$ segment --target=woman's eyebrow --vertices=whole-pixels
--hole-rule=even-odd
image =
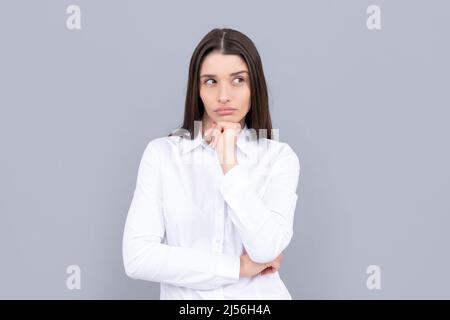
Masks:
[[[248,71],[244,70],[236,72],[230,74],[230,77],[241,73],[248,73]],[[204,74],[200,76],[200,78],[207,77],[216,77],[216,75],[212,74]]]

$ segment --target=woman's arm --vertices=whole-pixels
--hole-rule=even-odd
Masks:
[[[224,175],[220,189],[225,200],[232,210],[229,211],[230,217],[237,228],[249,257],[255,262],[266,263],[273,261],[288,246],[293,234],[293,223],[297,197],[296,191],[300,172],[300,164],[297,156],[289,145],[285,144],[273,166],[270,180],[264,195],[259,197],[251,184],[245,165],[239,164],[235,165]]]
[[[213,289],[223,285],[239,281],[240,267],[240,256],[221,253],[211,253],[192,248],[173,246],[161,243],[164,236],[165,229],[162,209],[160,165],[158,147],[154,139],[147,146],[142,157],[139,167],[135,191],[127,216],[123,237],[123,257],[126,274],[131,278],[158,282],[164,282],[176,285],[202,290]]]

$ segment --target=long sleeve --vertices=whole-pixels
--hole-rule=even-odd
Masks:
[[[172,284],[200,290],[207,290],[216,288],[223,285],[239,281],[240,263],[239,256],[221,253],[208,252],[193,248],[173,246],[162,243],[165,231],[162,200],[161,165],[159,150],[156,140],[152,140],[147,146],[140,162],[135,190],[126,220],[123,237],[122,250],[124,265],[126,273],[131,278]]]
[[[300,164],[297,156],[290,146],[285,144],[278,155],[271,169],[271,176],[266,190],[262,197],[257,194],[253,187],[245,165],[239,164],[230,169],[223,177],[220,189],[225,200],[231,209],[230,216],[242,239],[245,248],[251,260],[260,263],[266,263],[272,261],[288,246],[293,234],[294,213],[298,197],[296,191],[300,173]]]

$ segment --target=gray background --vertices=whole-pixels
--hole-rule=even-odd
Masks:
[[[302,170],[299,184],[294,237],[285,254],[280,273],[294,299],[337,299],[450,298],[449,218],[450,166],[449,55],[450,5],[448,1],[223,1],[2,1],[0,5],[0,137],[1,147],[0,170],[0,298],[116,299],[121,298],[159,299],[159,284],[126,278],[122,263],[121,246],[123,227],[134,189],[139,161],[146,144],[152,139],[165,135],[182,123],[189,58],[198,42],[213,27],[232,27],[248,35],[255,43],[262,58],[270,94],[271,112],[275,128],[280,128],[280,140],[289,143],[299,155]],[[68,30],[66,9],[71,3],[81,6],[82,30]],[[66,267],[73,264],[81,267],[81,290],[66,289]],[[373,264],[381,267],[381,291],[366,288],[366,267]],[[368,31],[366,8],[373,3],[381,7],[381,30]]]

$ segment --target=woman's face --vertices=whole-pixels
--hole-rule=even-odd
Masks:
[[[239,122],[243,125],[244,119],[246,114],[250,108],[250,80],[247,66],[244,60],[238,55],[225,55],[217,51],[213,51],[205,57],[200,69],[200,96],[204,105],[206,113],[205,116],[216,122],[220,121]],[[233,108],[233,110],[220,110],[220,108]]]

